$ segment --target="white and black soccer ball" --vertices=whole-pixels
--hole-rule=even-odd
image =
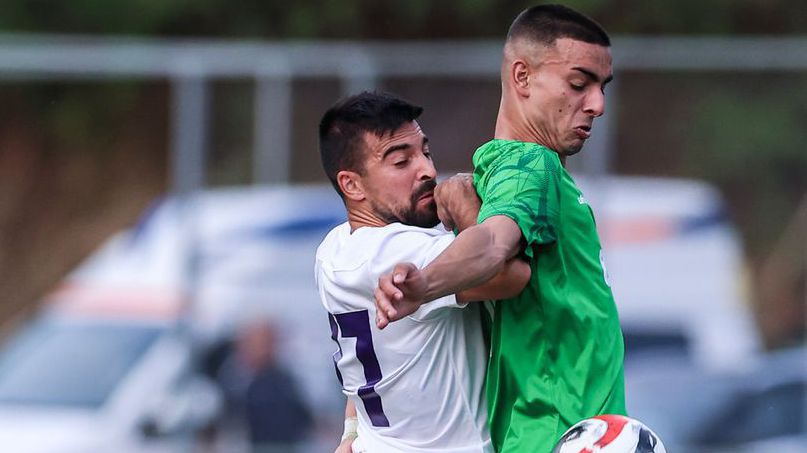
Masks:
[[[638,420],[619,415],[602,415],[582,420],[567,430],[553,449],[553,453],[666,453],[666,449],[658,436],[649,428]]]

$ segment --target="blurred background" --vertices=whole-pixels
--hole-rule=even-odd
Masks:
[[[148,451],[250,451],[251,446],[272,444],[283,451],[328,452],[339,442],[344,404],[329,355],[334,351],[326,316],[313,289],[313,256],[320,239],[346,216],[320,168],[316,133],[321,114],[340,97],[366,89],[388,90],[426,108],[420,123],[431,140],[435,164],[443,174],[469,170],[471,153],[492,136],[500,92],[498,73],[501,46],[510,21],[531,2],[480,0],[245,2],[165,0],[105,1],[4,0],[0,24],[0,330],[0,450],[20,452]],[[807,313],[807,8],[801,0],[724,0],[700,1],[576,0],[563,2],[597,19],[612,34],[615,80],[607,89],[608,109],[582,153],[569,161],[595,211],[626,340],[626,375],[629,411],[657,431],[671,451],[800,452],[807,441],[807,357],[804,346]]]

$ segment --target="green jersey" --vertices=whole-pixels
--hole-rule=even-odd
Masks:
[[[498,452],[508,452],[548,453],[567,428],[582,419],[601,414],[625,414],[623,366],[624,345],[615,305],[602,262],[601,249],[592,212],[581,192],[561,164],[557,153],[538,144],[494,139],[480,147],[473,156],[475,185],[482,202],[478,222],[497,215],[505,215],[517,223],[523,234],[524,254],[531,264],[532,277],[520,296],[494,303],[487,385],[491,435]]]

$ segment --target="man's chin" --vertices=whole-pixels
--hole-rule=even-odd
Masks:
[[[439,219],[435,216],[435,217],[421,218],[417,218],[413,225],[423,228],[431,228],[435,227],[440,223]]]
[[[410,224],[416,226],[423,228],[432,228],[438,225],[440,222],[435,209],[424,212],[417,212],[413,217]]]
[[[565,156],[570,156],[574,155],[578,153],[582,150],[584,143],[585,142],[582,142],[578,144],[574,144],[565,148],[563,154]]]

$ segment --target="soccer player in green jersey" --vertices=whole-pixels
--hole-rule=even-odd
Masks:
[[[501,268],[507,258],[519,254],[530,262],[532,276],[528,285],[518,297],[494,303],[487,388],[491,434],[498,452],[549,452],[566,429],[581,419],[605,413],[625,414],[623,367],[624,346],[613,296],[606,277],[592,210],[564,166],[567,157],[579,152],[589,135],[594,119],[605,113],[604,89],[613,74],[607,33],[592,20],[564,6],[542,5],[523,11],[512,24],[505,44],[501,74],[503,92],[493,140],[478,148],[473,157],[475,187],[482,201],[477,224],[461,232],[453,244],[423,270],[404,262],[380,279],[376,295],[380,328],[429,300],[473,286]],[[469,262],[487,262],[486,270],[470,271]],[[451,224],[450,203],[442,219]]]

